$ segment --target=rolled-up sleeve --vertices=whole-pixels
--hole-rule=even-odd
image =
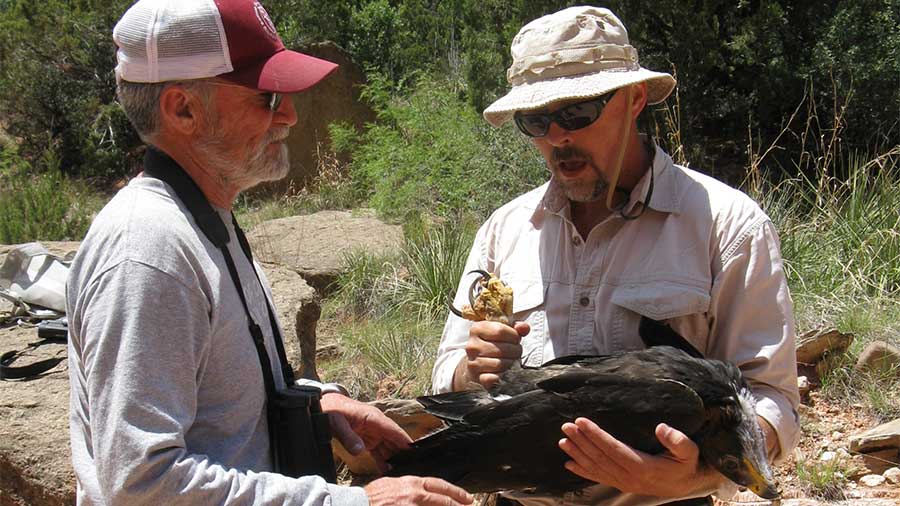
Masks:
[[[712,319],[710,357],[731,361],[738,365],[757,399],[757,414],[771,424],[779,439],[776,461],[788,456],[799,441],[800,433],[798,413],[799,399],[796,370],[795,329],[791,300],[777,234],[771,221],[765,218],[750,224],[723,252],[720,272],[715,275],[711,296],[710,315]]]

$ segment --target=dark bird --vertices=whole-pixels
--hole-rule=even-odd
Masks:
[[[552,495],[579,490],[592,484],[563,467],[570,458],[557,446],[563,423],[585,416],[613,436],[638,450],[654,454],[664,451],[653,431],[662,422],[687,434],[698,446],[702,463],[715,469],[734,482],[767,499],[779,497],[766,456],[764,436],[758,424],[750,389],[734,364],[700,358],[697,350],[666,326],[650,321],[641,323],[641,337],[658,345],[645,350],[601,356],[561,357],[535,369],[516,365],[502,375],[499,383],[490,390],[454,392],[418,398],[427,411],[449,423],[448,427],[414,442],[410,449],[391,458],[391,476],[408,474],[440,477],[473,492],[516,490]]]

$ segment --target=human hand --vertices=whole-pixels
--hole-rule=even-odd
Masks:
[[[463,380],[477,382],[485,388],[489,388],[499,381],[499,374],[508,369],[516,361],[521,359],[522,353],[521,339],[530,332],[530,326],[524,322],[518,322],[511,326],[497,322],[481,321],[473,324],[470,329],[468,342],[465,347],[466,353],[464,370],[461,362],[459,371],[464,372]],[[457,390],[462,388],[453,388]]]
[[[382,478],[372,481],[363,488],[368,496],[370,506],[452,506],[472,504],[474,498],[464,490],[443,480],[436,478],[406,476],[397,478]]]
[[[326,393],[321,397],[322,411],[328,413],[332,431],[344,447],[353,455],[358,455],[364,450],[369,450],[378,469],[383,473],[387,470],[386,460],[399,450],[407,447],[412,441],[403,429],[374,406],[351,399],[339,393]]]
[[[663,497],[687,497],[714,490],[723,477],[714,470],[702,468],[699,463],[699,450],[696,444],[681,432],[664,424],[658,424],[655,435],[668,452],[656,456],[632,448],[616,439],[587,418],[577,418],[574,423],[567,423],[562,426],[562,431],[567,437],[560,440],[559,447],[573,459],[565,464],[568,470],[586,479],[616,488],[621,491]]]

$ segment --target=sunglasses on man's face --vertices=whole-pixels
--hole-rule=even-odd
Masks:
[[[595,122],[614,93],[614,91],[594,98],[565,106],[553,112],[547,113],[529,113],[515,112],[514,121],[521,132],[530,137],[542,137],[548,134],[551,123],[556,123],[565,130],[572,131],[584,128]]]
[[[282,103],[284,98],[283,93],[273,92],[260,92],[259,95],[263,100],[263,102],[268,109],[273,113],[277,111]],[[205,81],[209,84],[219,86],[232,87],[253,90],[251,88],[244,86],[216,81]]]
[[[262,94],[262,95],[268,108],[271,112],[275,112],[279,109],[285,95],[277,92],[266,92]]]

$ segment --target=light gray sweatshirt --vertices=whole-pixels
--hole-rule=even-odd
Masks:
[[[67,290],[69,325],[69,368],[71,388],[70,431],[79,505],[340,505],[367,505],[367,498],[362,488],[331,485],[316,475],[295,479],[271,472],[264,385],[259,360],[248,330],[247,319],[222,254],[199,229],[170,187],[155,178],[136,178],[98,214],[72,265]],[[272,299],[263,272],[247,260],[235,237],[228,211],[218,210],[232,237],[228,246],[236,264],[253,317],[262,329],[273,370],[279,363],[264,298]],[[265,294],[252,271],[256,269],[266,287]],[[283,378],[276,374],[276,384],[283,387]]]

